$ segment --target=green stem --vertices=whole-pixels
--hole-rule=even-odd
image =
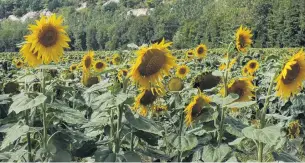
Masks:
[[[183,122],[184,115],[184,111],[182,109],[180,117],[179,132],[179,145],[178,158],[178,162],[182,162],[182,152],[179,150],[181,150],[181,146],[182,142],[181,138],[183,135],[183,124],[184,120]]]
[[[268,89],[267,96],[265,101],[264,106],[261,113],[260,125],[260,129],[264,128],[265,126],[266,121],[265,120],[266,113],[269,103],[270,96],[272,91],[272,88],[274,83],[273,81],[275,80],[277,73],[275,73],[271,81]],[[261,162],[263,161],[263,150],[264,146],[263,142],[259,142],[258,149],[258,161]]]
[[[111,124],[110,129],[110,138],[113,140],[114,136],[114,120],[113,122],[114,117],[113,113],[113,109],[111,109],[110,112],[110,126]],[[109,143],[109,147],[112,151],[113,149],[113,142],[114,141],[110,141]]]
[[[130,129],[132,129],[131,136],[131,151],[134,151],[134,135],[133,128]]]
[[[31,147],[31,139],[30,134],[31,133],[27,132],[27,139],[28,149],[27,147],[28,151],[28,160],[29,162],[33,162],[32,158]],[[25,121],[26,125],[30,126],[29,125],[29,119],[28,115],[29,117],[28,111],[25,111]]]
[[[122,106],[118,106],[118,116],[117,129],[115,141],[116,141],[115,144],[115,153],[119,153],[120,149],[120,134],[122,119],[123,111]]]
[[[48,141],[47,134],[47,122],[46,107],[46,103],[42,103],[42,107],[43,121],[43,147],[46,152],[47,150],[47,139]],[[46,87],[45,80],[45,71],[43,68],[42,73],[41,86],[41,90],[44,95],[45,93],[45,85]]]

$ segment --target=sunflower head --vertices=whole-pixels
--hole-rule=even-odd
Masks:
[[[244,66],[242,69],[242,76],[248,76],[249,74],[247,66]]]
[[[99,61],[95,61],[94,66],[94,70],[97,72],[101,72],[105,69],[107,65],[105,64],[107,63],[101,60],[97,60]]]
[[[291,57],[289,60],[285,65],[280,74],[277,78],[276,81],[277,83],[276,88],[277,92],[276,94],[283,99],[288,99],[291,95],[295,95],[296,94],[300,91],[302,87],[302,83],[305,79],[305,73],[304,75],[305,69],[305,54],[302,48],[298,53]]]
[[[300,131],[300,127],[301,127],[298,120],[296,120],[289,123],[288,131],[288,135],[290,139],[293,139],[299,137]]]
[[[121,69],[118,73],[118,75],[117,76],[119,81],[122,82],[123,82],[123,78],[126,78],[128,74],[128,69]]]
[[[252,78],[250,77],[245,77],[238,79],[234,79],[229,83],[228,88],[228,94],[232,93],[235,94],[239,95],[239,98],[234,102],[244,102],[251,101],[252,97],[254,97],[253,93],[252,93],[255,87],[254,86],[252,83]],[[224,95],[224,89],[226,88],[222,88],[220,91],[221,94]]]
[[[245,67],[247,68],[249,74],[252,75],[256,72],[259,67],[259,64],[257,60],[252,60],[248,61]]]
[[[177,77],[174,77],[170,79],[168,83],[168,87],[169,91],[180,91],[184,88],[184,84],[182,80],[181,79]]]
[[[148,107],[154,106],[153,105],[155,101],[156,101],[159,94],[157,93],[159,92],[153,89],[149,89],[141,88],[141,92],[135,99],[135,104],[132,110],[137,111],[140,115],[144,116],[148,115],[147,114]]]
[[[16,63],[15,63],[17,68],[22,68],[24,64],[23,61],[19,60],[17,60]]]
[[[129,74],[134,81],[142,86],[142,87],[149,88],[152,86],[150,85],[160,84],[164,76],[169,74],[170,69],[174,67],[176,65],[175,60],[176,60],[168,49],[168,47],[172,44],[170,43],[165,43],[164,39],[163,38],[162,42],[153,44],[149,47],[143,47],[138,51],[137,52],[137,58],[135,63],[131,68],[130,74]]]
[[[93,59],[94,55],[94,52],[92,51],[90,51],[86,54],[85,55],[82,60],[82,66],[84,71],[90,71],[90,69],[93,65],[94,59],[93,61],[94,57]]]
[[[210,89],[216,86],[221,82],[221,78],[217,76],[213,76],[212,73],[213,72],[205,72],[203,73],[202,73],[198,75],[193,79],[192,84],[193,88],[198,88],[202,91],[205,90]]]
[[[192,50],[188,50],[186,53],[186,59],[189,60],[193,59],[195,55],[195,51],[191,49]]]
[[[72,64],[69,69],[70,69],[71,72],[76,70],[78,66],[78,64]]]
[[[235,40],[236,42],[236,49],[241,52],[246,52],[248,47],[252,44],[252,37],[253,35],[251,34],[251,30],[246,28],[247,27],[243,28],[241,25],[240,27],[236,32]]]
[[[178,66],[176,70],[176,76],[180,78],[185,78],[186,76],[189,72],[190,71],[189,67],[185,65],[180,65],[182,66]]]
[[[211,99],[207,96],[202,93],[199,93],[201,94],[195,96],[193,99],[185,109],[184,111],[186,115],[185,118],[185,124],[186,122],[187,126],[190,126],[195,119],[202,114],[204,114],[206,110],[205,109],[207,108],[205,108],[211,101]]]
[[[233,67],[237,60],[238,59],[234,58],[231,60],[230,61],[228,68],[229,70]],[[219,70],[223,71],[226,70],[227,66],[226,63],[221,63],[220,67],[219,65]],[[226,57],[225,59],[227,59]]]
[[[43,63],[49,64],[52,61],[57,62],[55,63],[59,62],[63,55],[64,48],[69,48],[68,42],[70,42],[70,40],[65,30],[67,28],[66,27],[62,25],[64,19],[60,16],[58,17],[54,14],[49,17],[43,16],[42,15],[41,19],[36,21],[36,25],[30,25],[29,28],[31,32],[31,34],[25,37],[27,42],[31,44],[31,45],[30,49],[32,53],[34,53],[38,52],[38,57],[36,58],[42,58]]]
[[[82,83],[83,81],[83,85],[89,88],[90,87],[95,84],[99,83],[101,79],[101,78],[97,76],[91,76],[87,77],[84,77]]]
[[[36,52],[34,53],[32,49],[31,51],[31,44],[29,43],[25,43],[27,44],[24,44],[20,50],[21,55],[23,56],[25,63],[31,67],[36,67],[41,64],[42,64],[42,57],[39,58],[38,56],[38,52]]]
[[[19,83],[15,82],[9,82],[5,84],[3,88],[3,92],[6,94],[16,94],[20,92],[19,90],[20,86]]]
[[[207,52],[207,50],[208,50],[206,45],[202,44],[201,44],[197,46],[196,51],[196,56],[200,59],[204,58],[206,56]]]
[[[122,60],[120,55],[118,54],[114,54],[113,58],[112,59],[112,63],[115,65],[119,65],[120,64]]]

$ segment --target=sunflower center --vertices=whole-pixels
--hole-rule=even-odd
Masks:
[[[252,64],[251,62],[249,66],[252,70],[253,69],[256,67],[256,63],[252,62]]]
[[[204,52],[204,48],[203,47],[199,47],[197,51],[199,55],[200,54],[203,54]]]
[[[46,27],[40,32],[39,37],[39,41],[42,45],[46,47],[50,47],[54,45],[55,45],[58,40],[58,33],[56,29],[52,26],[48,26]]]
[[[75,70],[76,68],[76,66],[74,64],[72,67],[72,70]]]
[[[198,88],[199,86],[200,90],[203,90],[210,89],[218,85],[220,81],[220,77],[213,76],[210,72],[209,74],[203,75],[205,76],[201,75],[197,77],[196,78],[194,83],[193,88]]]
[[[179,70],[179,74],[185,74],[186,73],[186,69],[184,68],[180,68]]]
[[[244,90],[241,88],[237,88],[232,92],[239,95],[239,99],[240,98],[244,95]]]
[[[166,62],[166,59],[165,52],[161,50],[157,49],[149,49],[144,55],[142,59],[142,61],[139,67],[139,72],[141,76],[149,76],[154,75],[154,74],[159,72]]]
[[[101,62],[97,62],[95,66],[96,66],[97,69],[99,69],[103,68],[104,64]]]
[[[152,95],[154,94],[149,90],[146,90],[144,94],[140,100],[140,103],[145,106],[151,104],[156,100],[157,96],[156,95]]]
[[[282,76],[282,80],[284,84],[291,84],[298,76],[300,72],[300,67],[298,63],[294,64],[292,67],[291,65],[291,70],[287,70],[287,74],[285,78],[285,80]]]
[[[127,76],[128,72],[124,70],[123,72],[123,76]]]
[[[195,102],[197,103],[193,106],[192,111],[192,117],[197,117],[201,114],[203,105],[204,105],[204,100],[200,98]]]
[[[87,56],[85,60],[85,66],[87,69],[90,68],[91,64],[91,60],[90,56]]]
[[[192,52],[188,52],[188,56],[190,57],[194,55],[193,54]]]
[[[239,38],[239,43],[241,48],[244,48],[246,45],[246,37],[244,35],[240,35]]]
[[[17,66],[21,66],[21,64],[23,63],[19,62],[18,61]]]

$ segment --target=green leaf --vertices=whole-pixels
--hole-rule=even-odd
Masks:
[[[126,111],[125,116],[126,120],[135,128],[139,130],[155,134],[162,136],[162,128],[153,121],[149,119],[145,118],[141,116],[137,117],[139,118],[134,117],[133,113],[130,111]]]
[[[44,103],[47,98],[47,97],[42,94],[40,94],[36,97],[34,99],[29,97],[27,94],[23,93],[22,93],[15,96],[13,96],[13,102],[9,109],[9,113],[15,111],[16,113],[17,114],[22,111],[36,107],[43,103]]]
[[[229,108],[239,108],[248,107],[257,103],[256,101],[251,101],[249,102],[235,102],[226,106]]]
[[[202,160],[204,160],[204,162],[223,162],[227,160],[230,156],[232,150],[231,149],[228,145],[224,144],[222,144],[218,147],[214,147],[211,145],[205,146],[202,153]]]
[[[198,142],[197,138],[196,136],[191,134],[182,136],[180,136],[176,134],[171,134],[168,139],[170,144],[172,144],[177,150],[178,148],[178,150],[183,152],[184,151],[190,150],[197,146]],[[181,147],[180,144],[180,139],[181,141]]]
[[[216,70],[212,72],[212,75],[218,77],[216,76],[222,77],[223,76],[223,72],[218,70]]]
[[[289,153],[281,152],[280,153],[272,152],[273,157],[275,161],[291,162],[300,162],[301,160],[295,156],[290,155]]]
[[[243,137],[235,139],[233,142],[227,143],[230,145],[239,145],[242,141],[243,139],[244,141],[245,137]]]
[[[242,132],[243,133],[245,137],[261,142],[266,143],[264,144],[275,145],[278,143],[279,139],[281,136],[281,128],[278,126],[272,126],[266,127],[262,129],[255,129],[255,128],[251,126],[243,129]]]
[[[127,94],[123,93],[121,93],[117,95],[115,99],[115,105],[117,106],[123,103],[127,100],[128,97]]]
[[[142,162],[141,158],[140,157],[137,153],[131,151],[127,151],[129,152],[124,153],[124,157],[126,162]]]
[[[100,91],[112,85],[112,83],[107,80],[103,80],[105,81],[101,81],[100,83],[94,85],[87,89],[84,93],[85,94],[91,93],[95,91]]]
[[[35,69],[48,69],[46,70],[51,69],[57,69],[59,68],[55,65],[41,65]]]
[[[226,127],[225,125],[225,130],[229,133],[238,137],[243,137],[242,129],[243,129],[248,126],[230,116],[226,116],[225,121]]]
[[[95,159],[95,162],[116,162],[116,154],[112,152],[112,151],[105,147],[100,147],[102,148],[98,148],[94,155]]]
[[[53,108],[54,108],[60,111],[61,112],[57,114],[53,114],[58,118],[61,119],[61,120],[70,124],[82,124],[87,122],[86,117],[85,119],[85,114],[75,109],[69,107],[64,104],[58,103],[61,101],[56,101],[58,102],[51,103],[53,104],[49,106]]]
[[[1,150],[5,148],[11,144],[16,140],[25,134],[29,131],[29,126],[25,125],[21,126],[19,124],[15,124],[15,125],[8,129],[6,133],[6,135],[1,145]]]
[[[228,95],[228,96],[224,98],[219,95],[214,95],[210,97],[212,97],[212,101],[216,103],[217,104],[221,105],[222,106],[229,104],[233,102],[239,98],[240,97],[236,94],[231,93],[231,94]]]

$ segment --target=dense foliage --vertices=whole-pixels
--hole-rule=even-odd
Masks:
[[[85,50],[89,49],[98,50],[126,49],[127,44],[132,43],[139,45],[164,37],[168,40],[173,40],[175,48],[189,48],[201,43],[207,44],[209,48],[218,47],[223,47],[222,43],[232,39],[231,31],[236,29],[241,24],[252,27],[254,44],[253,47],[294,47],[303,46],[305,42],[305,1],[301,0],[272,0],[268,1],[262,0],[253,0],[249,1],[237,0],[168,0],[164,1],[160,0],[125,0],[118,3],[113,2],[106,5],[102,5],[107,1],[103,0],[93,0],[87,1],[87,8],[78,11],[77,9],[83,1],[63,0],[0,0],[0,19],[3,19],[0,23],[0,51],[17,51],[16,44],[19,44],[26,32],[27,23],[34,20],[30,20],[23,23],[17,21],[13,22],[4,19],[12,14],[20,17],[30,11],[40,11],[44,9],[61,14],[65,17],[65,22],[69,27],[68,33],[72,40],[71,45],[71,50]],[[153,8],[148,16],[135,16],[126,14],[132,9],[147,8]]]

